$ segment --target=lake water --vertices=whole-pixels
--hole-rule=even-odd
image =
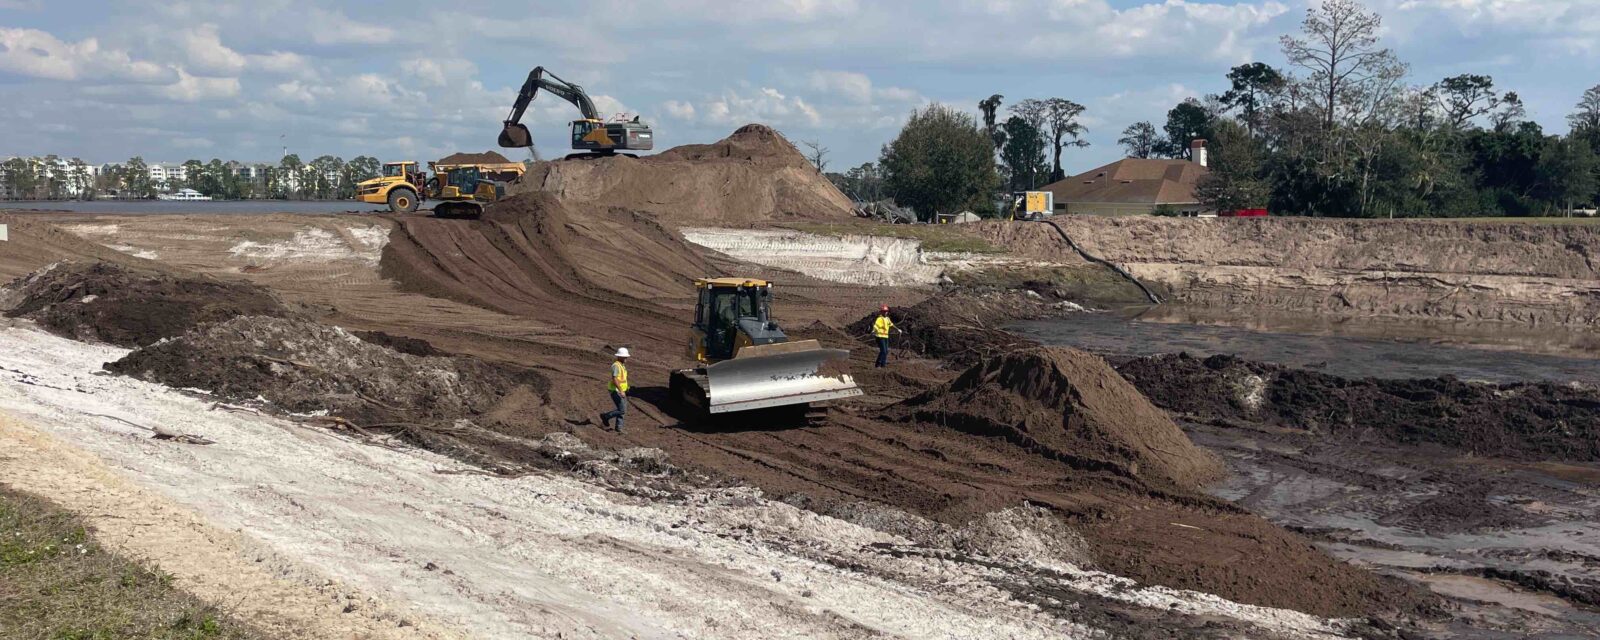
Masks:
[[[97,214],[250,214],[283,213],[321,214],[353,212],[372,213],[387,211],[387,206],[348,201],[328,201],[252,200],[187,202],[152,200],[97,200],[93,201],[0,201],[0,210],[26,211],[55,211]]]
[[[1464,379],[1500,382],[1543,380],[1600,384],[1600,350],[1594,349],[1590,333],[1579,329],[1546,329],[1539,332],[1502,327],[1498,333],[1485,325],[1439,325],[1354,322],[1323,324],[1313,321],[1270,321],[1254,315],[1242,322],[1230,324],[1211,314],[1207,324],[1182,321],[1188,317],[1181,308],[1168,308],[1152,315],[1148,309],[1078,314],[1062,318],[1021,322],[1007,328],[1047,344],[1071,346],[1106,355],[1139,356],[1183,352],[1198,356],[1225,354],[1301,368],[1307,368],[1345,377],[1416,378],[1450,375]]]

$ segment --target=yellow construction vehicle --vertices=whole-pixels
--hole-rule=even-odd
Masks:
[[[790,341],[771,316],[772,284],[768,281],[744,278],[708,278],[695,281],[698,297],[687,355],[700,363],[694,368],[672,372],[670,394],[680,405],[698,414],[716,414],[809,403],[862,395],[844,363],[850,354],[846,349],[824,349],[817,340]],[[822,372],[823,365],[831,365],[831,371]]]
[[[355,197],[357,201],[373,204],[387,204],[392,212],[408,213],[416,210],[422,199],[426,177],[415,161],[384,163],[381,176],[358,183]]]
[[[435,177],[429,181],[429,197],[438,201],[433,207],[434,216],[444,218],[463,217],[474,218],[481,216],[485,204],[504,198],[506,183],[488,178],[481,167],[473,165],[454,165],[444,168],[435,164]]]
[[[482,204],[504,197],[504,184],[515,180],[525,173],[527,167],[517,162],[430,162],[428,166],[435,175],[431,178],[413,161],[384,163],[382,176],[358,183],[355,198],[361,202],[388,205],[391,211],[399,213],[415,212],[424,200],[440,200],[434,208],[434,215],[441,217],[477,216],[482,210]]]

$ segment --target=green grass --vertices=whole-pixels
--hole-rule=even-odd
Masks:
[[[97,544],[81,519],[41,498],[0,487],[0,637],[43,640],[184,640],[260,638],[265,637],[224,617],[215,609],[174,587],[170,576],[109,552]]]
[[[796,223],[783,225],[796,231],[831,236],[870,236],[904,238],[918,240],[924,250],[931,251],[976,253],[981,254],[1003,254],[1007,250],[990,243],[984,239],[961,231],[958,225],[941,225],[919,224],[915,225],[860,222],[856,223]]]
[[[1534,225],[1577,226],[1600,225],[1600,216],[1595,217],[1477,217],[1455,218],[1441,218],[1440,220],[1480,223],[1505,223]]]

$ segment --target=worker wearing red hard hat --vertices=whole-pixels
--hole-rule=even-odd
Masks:
[[[889,306],[885,304],[880,307],[879,316],[873,321],[872,332],[879,346],[879,351],[875,367],[882,368],[887,366],[889,350],[889,339],[891,331],[902,333],[895,325],[889,316],[890,312]]]

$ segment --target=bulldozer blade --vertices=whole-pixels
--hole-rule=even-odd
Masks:
[[[837,372],[820,372],[824,365],[848,360],[849,351],[844,349],[824,349],[814,340],[743,348],[737,357],[706,367],[708,411],[714,414],[808,403],[863,395],[842,364],[832,367]]]

